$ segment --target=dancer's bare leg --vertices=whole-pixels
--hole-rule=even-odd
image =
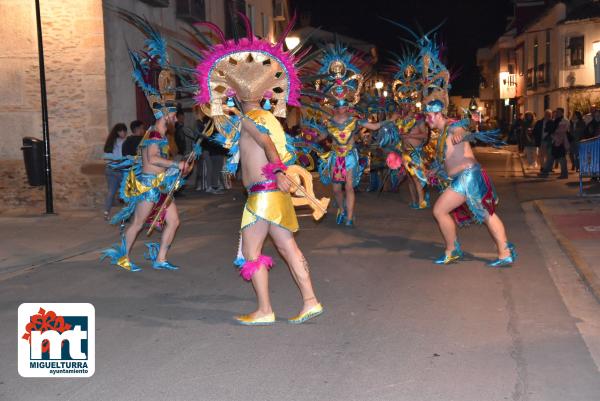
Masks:
[[[496,244],[498,252],[498,258],[502,259],[510,256],[510,250],[506,247],[507,242],[507,238],[505,229],[504,225],[502,221],[496,212],[485,220],[485,223],[490,233]]]
[[[242,232],[242,251],[244,258],[248,261],[256,260],[261,254],[264,242],[269,230],[269,223],[259,219],[257,222],[246,228]],[[269,293],[268,272],[264,265],[256,271],[252,277],[252,283],[257,297],[258,309],[249,315],[254,318],[259,318],[273,313]]]
[[[145,201],[140,201],[137,206],[135,210],[133,219],[129,226],[125,231],[126,245],[127,255],[128,255],[139,233],[142,229],[146,220],[150,214],[154,205],[153,203]]]
[[[425,200],[425,192],[424,188],[419,180],[416,176],[410,176],[410,179],[411,178],[417,194],[418,204],[421,205]]]
[[[349,170],[347,171],[345,187],[346,200],[347,220],[353,220],[353,215],[355,207],[355,193],[353,185],[354,170]]]
[[[444,239],[446,248],[445,249],[447,256],[455,249],[455,243],[457,236],[456,224],[450,212],[460,206],[466,201],[465,197],[450,189],[446,189],[438,199],[435,204],[433,210],[433,214],[438,223],[442,235]]]
[[[333,183],[332,186],[333,191],[335,199],[339,209],[344,209],[344,195],[342,187],[342,184],[337,183]]]
[[[276,247],[279,252],[285,260],[295,281],[299,288],[303,299],[303,307],[300,314],[305,313],[313,307],[318,304],[312,285],[308,263],[298,246],[292,233],[285,229],[271,224],[269,232]]]
[[[157,257],[157,261],[162,262],[166,260],[166,255],[168,251],[169,247],[172,242],[178,227],[180,223],[177,209],[174,201],[166,208],[165,222],[165,226],[163,230],[161,238],[161,242],[159,252]]]

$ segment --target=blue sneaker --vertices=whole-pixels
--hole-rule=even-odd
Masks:
[[[336,216],[336,224],[340,225],[344,223],[346,220],[346,214],[345,210],[341,209],[338,209]]]
[[[501,259],[499,258],[487,264],[490,267],[511,267],[514,262],[516,262],[518,254],[517,253],[514,244],[510,243],[507,242],[506,247],[510,252],[509,256]]]
[[[444,265],[449,264],[455,262],[462,258],[464,255],[463,251],[461,249],[459,241],[455,241],[455,249],[451,251],[449,255],[445,253],[440,257],[433,262],[436,264]]]
[[[158,270],[162,269],[167,270],[178,270],[179,268],[177,266],[173,265],[167,261],[161,261],[163,262],[155,261],[154,261],[152,265],[153,268]]]

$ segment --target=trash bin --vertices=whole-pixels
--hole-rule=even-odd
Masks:
[[[45,176],[44,172],[45,168],[44,153],[44,141],[33,137],[25,137],[22,141],[23,145],[22,148],[24,160],[28,181],[31,186],[41,186],[45,185]]]

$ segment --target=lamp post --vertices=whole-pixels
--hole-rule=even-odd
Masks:
[[[46,214],[54,214],[53,205],[52,180],[51,169],[51,155],[49,134],[48,113],[45,72],[41,18],[39,0],[35,0],[37,32],[39,61],[40,81],[41,102],[42,116],[42,125],[44,145],[45,177]]]

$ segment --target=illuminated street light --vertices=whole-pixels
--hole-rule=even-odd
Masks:
[[[416,102],[415,107],[416,105],[417,109],[421,109],[422,104],[420,103],[422,102]]]
[[[383,88],[384,84],[382,81],[377,81],[375,84],[375,88],[379,90],[381,90]]]
[[[387,97],[388,95],[388,94],[387,90],[384,90],[383,93],[383,97]]]
[[[285,38],[285,43],[289,51],[295,48],[299,45],[300,41],[300,38],[296,36],[289,36]]]

